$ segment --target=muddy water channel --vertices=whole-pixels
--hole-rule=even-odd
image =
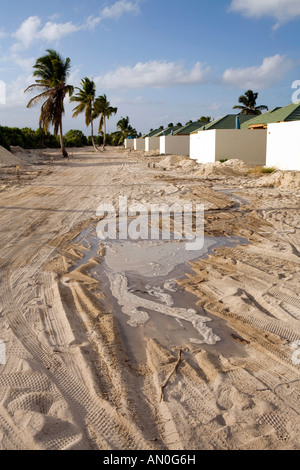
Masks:
[[[234,246],[248,241],[237,237],[205,237],[204,244],[200,250],[192,251],[186,250],[186,242],[177,240],[135,241],[99,241],[94,227],[83,231],[75,241],[85,247],[83,258],[72,269],[85,265],[89,260],[99,258],[98,252],[101,245],[105,247],[105,255],[96,267],[93,267],[90,274],[99,281],[99,291],[104,294],[103,307],[105,311],[113,314],[117,320],[128,355],[132,361],[146,361],[145,339],[155,338],[168,348],[179,347],[213,349],[225,355],[235,354],[241,351],[240,345],[233,341],[231,335],[234,331],[229,328],[224,320],[207,313],[197,305],[198,298],[180,287],[177,281],[186,277],[187,273],[193,273],[190,262],[214,253],[214,249],[220,246]]]

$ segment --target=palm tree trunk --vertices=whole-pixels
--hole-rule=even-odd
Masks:
[[[92,144],[96,152],[97,150],[98,152],[98,148],[96,147],[94,139],[93,120],[91,120],[91,136]]]
[[[103,131],[104,129],[103,142],[103,150],[105,150],[106,140],[106,119],[104,115]]]
[[[68,155],[65,149],[63,137],[62,119],[62,117],[61,116],[60,123],[60,144],[63,157],[66,158]]]

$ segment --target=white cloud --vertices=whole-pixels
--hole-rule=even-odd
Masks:
[[[15,50],[22,46],[27,49],[33,42],[37,38],[38,31],[41,25],[41,19],[36,16],[31,16],[25,20],[19,28],[13,35],[19,42],[14,47]]]
[[[32,76],[22,74],[15,79],[11,82],[7,84],[7,108],[14,108],[21,109],[25,108],[30,98],[31,97],[23,92],[32,82]]]
[[[71,23],[72,22],[63,23],[59,23],[47,22],[43,28],[39,31],[38,36],[38,37],[43,39],[47,41],[58,41],[63,37],[71,34],[83,28],[78,26],[77,26]]]
[[[191,70],[185,70],[183,63],[178,63],[162,61],[150,61],[145,63],[138,62],[134,67],[124,66],[95,79],[98,84],[102,87],[110,89],[117,89],[144,88],[148,87],[155,88],[162,88],[174,85],[195,84],[203,83],[207,80],[210,69],[199,62],[197,62]]]
[[[33,43],[39,40],[52,41],[59,41],[63,37],[82,29],[82,26],[76,26],[70,22],[64,23],[60,23],[48,22],[42,27],[42,23],[40,18],[36,16],[31,16],[25,20],[19,28],[13,35],[17,40],[18,42],[13,45],[12,50],[16,51],[29,48]]]
[[[86,21],[80,25],[74,25],[71,21],[64,23],[59,23],[54,21],[57,17],[57,15],[53,15],[50,22],[49,20],[43,27],[41,19],[37,16],[31,16],[24,21],[18,29],[12,36],[18,40],[12,47],[13,52],[28,48],[35,42],[39,40],[50,41],[58,41],[65,37],[78,31],[95,28],[103,19],[118,19],[125,14],[135,14],[139,12],[138,0],[135,2],[124,0],[119,0],[112,5],[104,8],[99,16],[89,16]],[[0,30],[0,38],[2,34]]]
[[[230,7],[230,10],[233,11],[238,12],[248,17],[259,18],[267,16],[275,18],[277,22],[274,27],[276,29],[282,24],[294,19],[295,18],[300,16],[300,0],[232,0]]]
[[[226,70],[223,75],[223,81],[227,84],[236,86],[240,88],[257,89],[264,89],[281,80],[286,72],[294,66],[293,62],[284,56],[277,54],[275,56],[266,58],[263,61],[262,65],[235,69],[231,68]]]
[[[104,7],[100,14],[97,16],[89,16],[85,24],[85,28],[91,29],[95,28],[102,20],[107,19],[114,19],[116,20],[120,18],[125,14],[137,14],[140,12],[139,5],[139,0],[135,2],[124,0],[119,0],[110,6]]]
[[[118,19],[119,18],[124,14],[129,13],[137,13],[139,12],[139,8],[138,3],[125,0],[120,0],[116,2],[116,3],[109,7],[105,7],[102,12],[101,16],[104,18]]]

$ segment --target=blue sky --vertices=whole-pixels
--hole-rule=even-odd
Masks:
[[[133,126],[141,132],[173,122],[195,120],[205,114],[215,118],[232,112],[232,106],[237,104],[239,96],[249,88],[259,92],[259,104],[267,104],[269,108],[290,104],[292,95],[292,83],[300,78],[299,34],[300,0],[212,0],[208,3],[197,0],[107,0],[68,1],[54,0],[50,3],[33,0],[22,2],[11,0],[2,7],[0,22],[0,80],[6,84],[6,104],[0,104],[0,125],[38,128],[39,106],[28,111],[26,104],[30,96],[23,93],[24,89],[33,82],[32,67],[38,57],[44,54],[46,49],[54,48],[64,57],[71,57],[72,71],[69,82],[78,87],[81,78],[88,76],[96,81],[98,95],[105,93],[113,106],[118,106],[118,114],[108,122],[108,131],[114,131],[117,120],[128,115]],[[72,120],[72,107],[67,98],[64,131],[74,128],[88,132],[82,116]]]

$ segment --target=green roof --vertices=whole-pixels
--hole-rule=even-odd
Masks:
[[[227,115],[223,117],[208,124],[204,124],[205,128],[205,130],[224,129],[235,129],[236,127],[236,117],[239,116],[240,120],[240,125],[241,125],[248,121],[252,118],[252,116],[246,115]],[[198,131],[202,130],[203,128],[203,124],[199,127]]]
[[[163,131],[161,129],[157,129],[152,131],[151,131],[147,134],[143,136],[143,138],[156,136],[156,134],[158,134]]]
[[[181,128],[174,132],[174,135],[189,135],[193,133],[198,130],[199,130],[199,126],[204,127],[202,126],[207,124],[198,121],[191,124],[189,124]]]
[[[159,137],[164,135],[165,136],[171,135],[172,132],[172,130],[175,135],[175,132],[183,128],[179,126],[175,126],[162,130],[160,130],[158,134],[155,135],[155,137]]]
[[[243,128],[247,128],[250,126],[261,125],[265,125],[273,123],[281,122],[296,121],[300,120],[300,104],[292,104],[284,107],[278,107],[271,110],[261,115],[253,117],[250,121],[248,121],[246,125],[240,126]]]

